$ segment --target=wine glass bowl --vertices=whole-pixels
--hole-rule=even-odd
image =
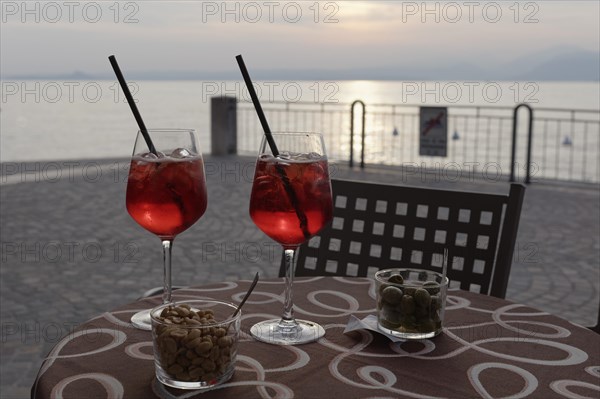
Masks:
[[[206,209],[206,190],[204,182],[204,169],[201,157],[194,157],[175,159],[169,156],[150,158],[146,155],[132,158],[128,180],[127,195],[127,209],[130,215],[140,226],[162,238],[174,237],[194,224],[204,213]]]
[[[258,160],[255,173],[256,177],[254,184],[251,198],[250,215],[254,222],[265,234],[285,247],[296,247],[320,231],[331,219],[331,190],[329,182],[327,160],[320,157],[315,160],[307,159],[300,159],[291,161],[278,159],[270,155],[263,155]],[[295,192],[295,205],[287,192],[290,188]],[[281,173],[282,169],[288,177],[289,185],[282,180]]]
[[[128,213],[140,226],[159,237],[163,245],[164,265],[164,280],[163,303],[171,302],[171,250],[174,238],[194,224],[206,212],[207,200],[204,166],[196,132],[191,129],[149,129],[148,133],[156,151],[150,151],[141,131],[137,135],[129,171],[126,196],[126,205]],[[132,318],[132,323],[135,327],[146,330],[151,330],[149,309],[136,313]]]
[[[317,233],[331,221],[333,213],[331,187],[325,148],[322,136],[317,133],[273,133],[273,138],[280,153],[274,155],[268,144],[268,140],[264,137],[261,144],[255,170],[249,210],[250,216],[259,229],[283,246],[286,271],[284,309],[282,318],[264,321],[253,326],[250,331],[256,339],[270,343],[289,345],[311,342],[324,335],[324,329],[315,323],[294,319],[293,314],[292,287],[295,255],[298,247]]]

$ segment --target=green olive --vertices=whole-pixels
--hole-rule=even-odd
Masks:
[[[381,294],[385,288],[390,287],[390,285],[388,284],[381,284],[379,287],[379,292],[380,296]]]
[[[404,282],[404,280],[402,276],[398,274],[394,275],[392,275],[392,276],[388,278],[388,282],[396,284],[403,284]]]
[[[407,295],[414,296],[415,290],[416,292],[417,287],[413,286],[407,286],[405,287],[404,288],[404,293]]]
[[[418,331],[422,333],[427,333],[436,331],[435,324],[434,322],[428,319],[419,323],[417,327]]]
[[[425,289],[421,288],[419,288],[415,291],[414,296],[415,302],[420,306],[424,308],[429,308],[430,303],[431,299],[430,293]]]
[[[432,295],[436,294],[440,292],[440,285],[436,282],[432,281],[428,281],[423,284],[423,288],[424,288]]]
[[[403,293],[401,289],[394,286],[388,286],[382,291],[381,295],[383,300],[388,303],[394,305],[396,305],[400,303],[402,299],[403,295]]]
[[[389,328],[398,328],[402,319],[402,315],[399,313],[392,307],[388,305],[384,305],[379,312],[379,322],[383,325],[382,321],[385,321],[386,327]]]
[[[379,322],[383,327],[394,330],[399,328],[401,324],[397,323],[393,323],[389,321],[386,319],[380,317]]]
[[[406,332],[415,332],[416,326],[416,319],[414,315],[408,315],[410,316],[405,316],[402,321],[402,324],[401,331]]]
[[[413,296],[409,295],[404,295],[401,300],[400,307],[402,314],[407,315],[411,315],[414,313],[415,309],[415,302]]]
[[[441,307],[441,301],[439,296],[435,295],[431,297],[430,312],[430,317],[436,322],[440,321],[440,317],[439,315]]]
[[[415,310],[415,315],[419,318],[423,319],[424,318],[429,318],[430,311],[428,307],[417,306]]]
[[[434,312],[440,309],[441,307],[441,300],[439,295],[433,295],[429,298],[431,299],[430,305],[430,309]]]

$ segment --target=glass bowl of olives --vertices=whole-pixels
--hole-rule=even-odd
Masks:
[[[375,275],[377,295],[377,310],[378,328],[388,334],[407,339],[424,339],[433,337],[439,334],[442,330],[448,283],[448,279],[441,274],[432,271],[415,269],[387,269],[378,271]]]

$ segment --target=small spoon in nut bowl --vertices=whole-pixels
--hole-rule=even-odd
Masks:
[[[241,309],[252,292],[257,284],[259,279],[259,273],[257,272],[253,281],[247,292],[243,298],[235,311],[230,318],[234,318]]]

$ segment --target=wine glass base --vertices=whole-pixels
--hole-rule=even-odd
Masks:
[[[143,310],[136,313],[131,317],[131,324],[136,328],[141,330],[150,331],[152,330],[150,313],[152,309],[146,309],[148,310]]]
[[[305,320],[285,321],[278,319],[273,319],[260,322],[252,326],[250,330],[253,337],[258,340],[266,343],[278,345],[296,345],[308,343],[316,341],[325,335],[325,330],[319,324]]]

